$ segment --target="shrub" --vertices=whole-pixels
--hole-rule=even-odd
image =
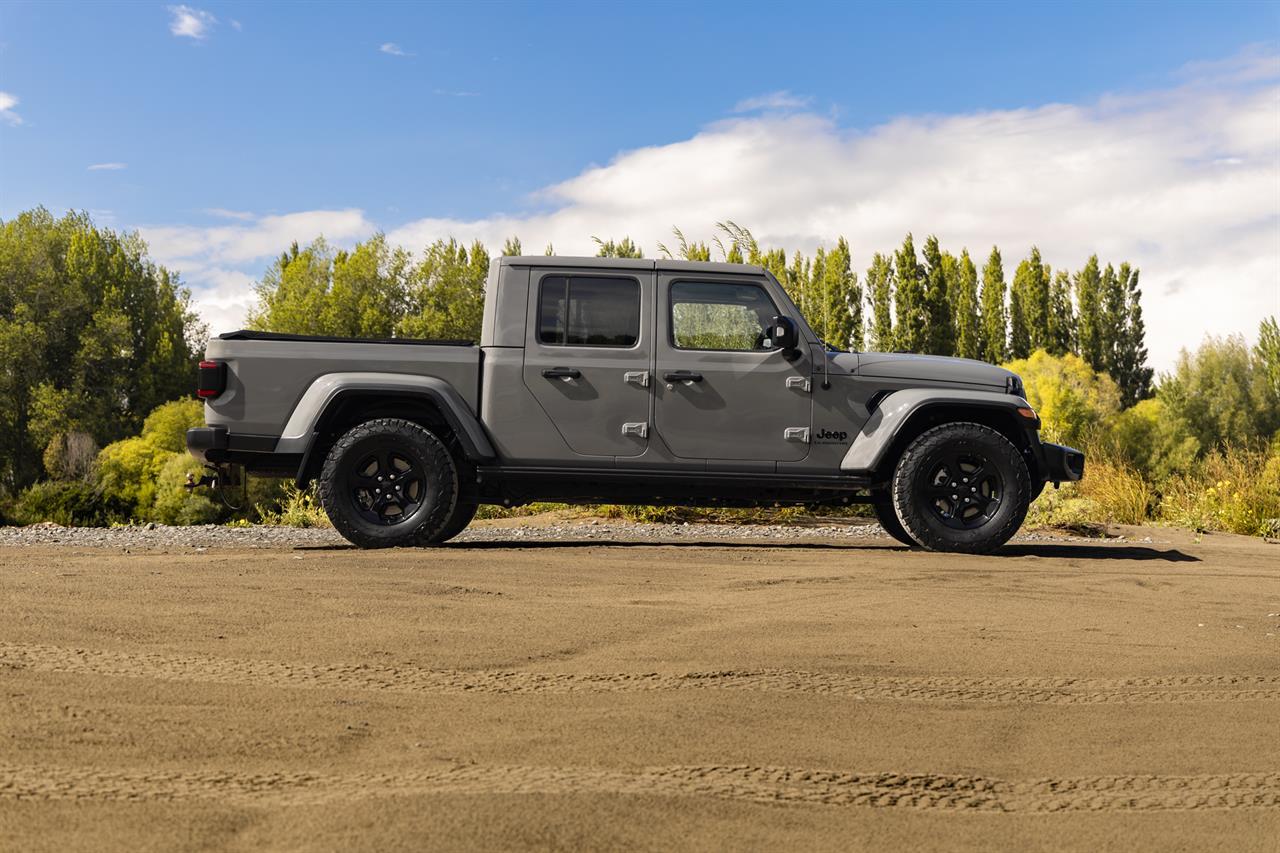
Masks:
[[[1201,531],[1225,531],[1249,535],[1270,535],[1276,528],[1280,513],[1280,454],[1230,447],[1225,450],[1210,454],[1192,471],[1171,477],[1164,485],[1164,492],[1159,508],[1159,517],[1164,522]]]
[[[203,472],[202,464],[186,453],[169,455],[157,478],[155,502],[149,515],[151,519],[165,524],[184,525],[213,523],[224,515],[224,508],[207,494],[184,488],[189,473],[198,478]]]
[[[1072,354],[1058,357],[1039,349],[1028,358],[1008,363],[1005,367],[1021,376],[1025,385],[1027,399],[1041,416],[1044,439],[1081,447],[1089,437],[1104,431],[1104,425],[1120,411],[1120,395],[1117,386],[1107,375],[1095,372],[1080,358]]]
[[[129,520],[131,507],[128,503],[104,494],[91,484],[83,481],[44,481],[32,485],[20,494],[12,509],[13,521],[19,524],[32,524],[42,522],[52,522],[68,526],[104,526]]]
[[[332,526],[315,492],[314,487],[300,491],[292,481],[286,481],[283,487],[282,496],[279,502],[273,506],[256,505],[255,510],[262,524],[307,528]]]

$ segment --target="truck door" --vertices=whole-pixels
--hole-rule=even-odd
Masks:
[[[658,272],[657,347],[655,378],[655,429],[675,456],[686,459],[774,461],[800,461],[808,455],[811,420],[811,364],[808,343],[788,355],[772,347],[768,331],[773,317],[780,314],[766,279]]]
[[[524,383],[575,455],[610,458],[638,456],[647,449],[650,421],[653,296],[653,273],[640,270],[614,273],[560,271],[534,268],[529,289],[530,300],[523,372]]]

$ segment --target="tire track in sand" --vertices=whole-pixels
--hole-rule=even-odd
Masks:
[[[1122,704],[1261,701],[1280,701],[1280,676],[1189,675],[1122,678],[866,676],[786,670],[726,670],[675,674],[647,673],[600,674],[443,670],[363,664],[315,664],[152,653],[131,653],[0,642],[0,668],[41,672],[299,689],[346,689],[432,695],[616,693],[710,689],[838,696],[855,699],[947,702],[1079,704]]]
[[[108,772],[87,768],[54,768],[0,765],[0,800],[132,802],[211,799],[230,804],[316,805],[372,797],[433,795],[568,794],[615,794],[678,797],[708,797],[766,804],[979,811],[1011,813],[1147,811],[1280,808],[1280,773],[1253,773],[1189,776],[1109,776],[1011,781],[975,776],[920,774],[860,774],[759,766],[676,766],[621,770],[590,768],[458,764],[443,768],[411,772],[334,775],[303,772],[247,773],[219,772]]]

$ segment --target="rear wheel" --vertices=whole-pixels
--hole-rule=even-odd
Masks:
[[[963,422],[939,425],[913,440],[896,465],[893,483],[893,505],[907,533],[924,548],[937,551],[987,553],[1006,543],[1023,523],[1030,501],[1031,489],[1027,467],[1017,448],[999,432],[980,424]]]
[[[349,541],[365,549],[434,544],[453,518],[459,492],[458,471],[446,446],[424,427],[403,419],[388,418],[369,421],[352,428],[336,442],[326,457],[320,478],[320,500],[336,530]]]

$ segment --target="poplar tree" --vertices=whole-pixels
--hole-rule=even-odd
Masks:
[[[502,256],[518,256],[522,255],[522,247],[520,239],[515,236],[505,239],[502,251]]]
[[[956,334],[955,341],[955,354],[963,358],[980,359],[984,357],[982,337],[982,327],[979,309],[977,270],[965,248],[956,264],[956,271],[952,290]]]
[[[1048,341],[1046,348],[1051,354],[1059,356],[1074,351],[1076,323],[1071,300],[1071,284],[1069,274],[1064,270],[1059,270],[1053,278],[1050,293],[1050,299],[1048,315],[1049,330]]]
[[[819,334],[824,341],[832,342],[828,336],[829,322],[823,297],[823,291],[826,285],[825,274],[827,259],[825,249],[820,245],[816,250],[813,260],[807,264],[802,291],[803,301],[800,305],[802,315],[808,320],[813,328],[822,330]]]
[[[912,236],[909,232],[895,256],[895,305],[897,318],[894,339],[897,349],[908,352],[925,353],[928,345],[928,309],[925,293],[924,271],[917,259]]]
[[[1102,354],[1102,370],[1116,379],[1117,375],[1119,346],[1124,334],[1125,324],[1126,295],[1125,284],[1109,262],[1102,273],[1099,297],[1100,339]]]
[[[605,241],[598,237],[593,236],[592,240],[599,246],[597,257],[610,258],[643,258],[643,251],[629,237],[625,237],[620,241],[616,242],[612,239]]]
[[[824,332],[823,338],[841,349],[860,350],[862,346],[862,295],[856,275],[851,268],[851,253],[846,238],[839,237],[834,249],[826,256],[822,294]]]
[[[1016,270],[1012,287],[1013,294],[1017,297],[1018,317],[1011,316],[1011,323],[1017,325],[1020,335],[1025,333],[1027,340],[1027,354],[1037,349],[1048,349],[1050,344],[1049,319],[1050,287],[1050,270],[1043,264],[1038,248],[1033,246],[1027,259],[1021,262]]]
[[[935,355],[953,355],[955,345],[955,335],[948,291],[948,280],[943,257],[937,237],[931,234],[926,241],[923,253],[925,276],[924,303],[926,323],[924,352]]]
[[[1001,254],[994,245],[983,269],[983,279],[981,301],[982,356],[986,361],[997,364],[1004,362],[1007,357],[1006,298],[1006,289]]]
[[[1097,254],[1090,257],[1083,268],[1075,276],[1074,286],[1077,308],[1077,347],[1079,355],[1094,371],[1105,371],[1105,362],[1103,356],[1103,339],[1100,306],[1101,277]]]
[[[1125,314],[1123,328],[1114,351],[1114,378],[1119,386],[1123,406],[1128,407],[1151,395],[1151,383],[1153,372],[1146,364],[1148,353],[1145,344],[1145,329],[1140,301],[1141,291],[1138,285],[1140,271],[1126,263],[1121,264],[1119,274],[1125,293]]]
[[[1016,271],[1013,285],[1010,289],[1009,310],[1009,339],[1008,356],[1014,360],[1028,358],[1031,352],[1031,341],[1024,304],[1026,297],[1026,284],[1029,274],[1029,263],[1023,260]]]
[[[866,289],[872,312],[869,333],[869,346],[873,351],[888,352],[896,349],[892,317],[892,293],[894,274],[891,257],[876,252],[866,273]]]

